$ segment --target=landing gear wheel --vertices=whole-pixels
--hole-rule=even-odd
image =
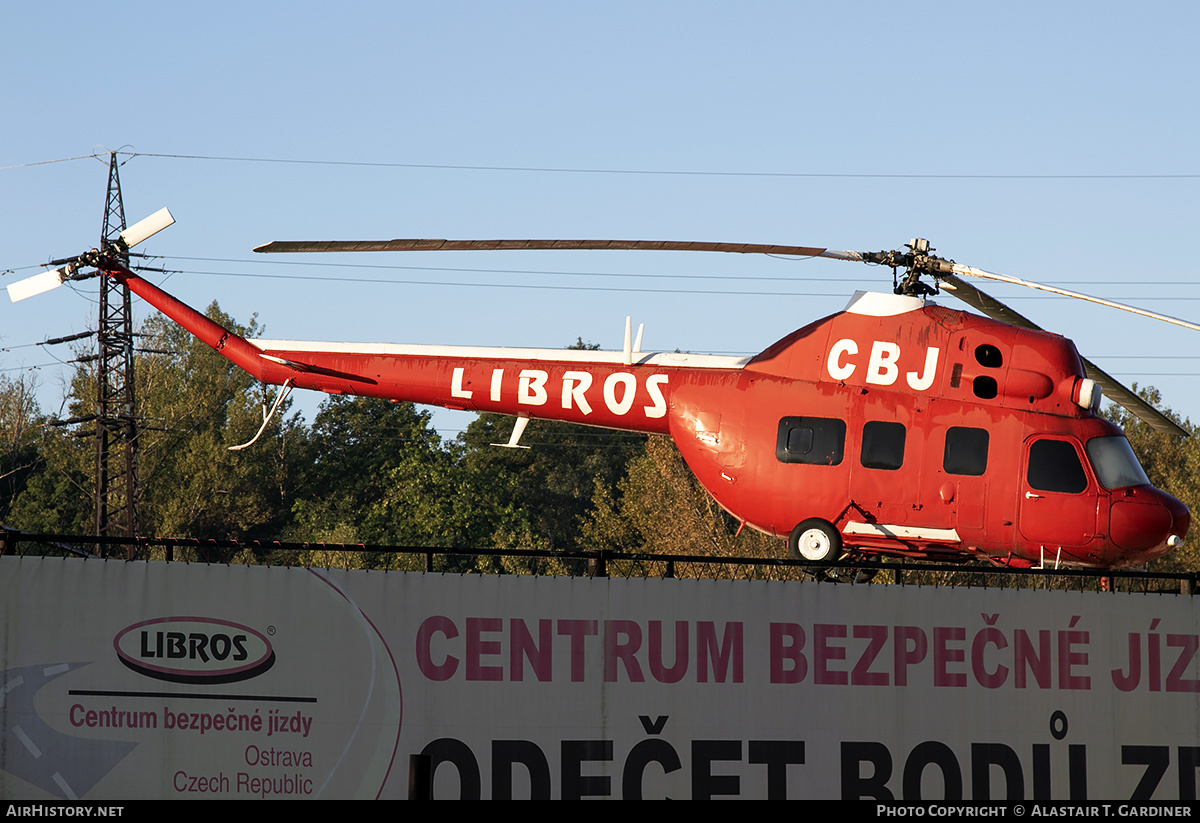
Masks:
[[[793,529],[788,539],[788,553],[791,558],[819,562],[839,559],[842,549],[842,538],[834,526],[825,520],[813,518],[802,522]]]

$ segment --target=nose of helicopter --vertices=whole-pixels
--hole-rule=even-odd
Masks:
[[[1137,565],[1158,557],[1179,546],[1190,525],[1190,512],[1182,502],[1161,490],[1148,486],[1139,486],[1121,490],[1115,494],[1110,509],[1110,538],[1119,551],[1120,558],[1112,558],[1122,565]]]

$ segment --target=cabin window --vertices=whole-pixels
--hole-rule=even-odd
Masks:
[[[1126,438],[1122,436],[1095,437],[1087,442],[1086,449],[1091,462],[1100,483],[1105,489],[1114,489],[1138,485],[1149,485],[1149,481],[1145,473]]]
[[[976,347],[975,352],[976,361],[981,365],[988,368],[998,368],[1002,366],[1003,362],[1003,357],[1001,352],[996,346],[989,344],[983,344]]]
[[[864,424],[861,456],[860,460],[862,467],[886,470],[898,470],[903,463],[906,429],[902,423],[883,421],[871,421]]]
[[[978,397],[982,399],[992,399],[996,397],[998,393],[998,385],[996,380],[989,376],[985,376],[981,375],[974,378],[972,383],[973,393]]]
[[[947,430],[945,443],[943,469],[949,474],[972,476],[981,476],[985,473],[988,461],[989,433],[985,429],[966,427],[952,427]]]
[[[1069,441],[1044,439],[1035,442],[1030,446],[1027,479],[1029,486],[1034,490],[1076,494],[1084,491],[1087,487],[1087,478],[1077,452]]]
[[[780,420],[777,439],[777,458],[780,462],[822,465],[839,465],[843,458],[846,429],[845,421],[833,418],[801,417],[788,417]]]

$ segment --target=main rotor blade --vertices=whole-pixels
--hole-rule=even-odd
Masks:
[[[434,239],[395,239],[382,241],[276,241],[254,248],[255,253],[353,252],[378,251],[507,250],[641,250],[715,252],[772,254],[788,256],[823,257],[862,262],[861,253],[800,246],[733,243],[636,240],[456,240]]]
[[[1086,358],[1082,358],[1089,376],[1101,386],[1106,397],[1121,406],[1155,430],[1166,434],[1188,437],[1189,432],[1161,413],[1150,404]],[[959,299],[991,318],[1019,327],[1039,331],[1043,329],[1011,308],[954,275],[943,275],[939,278],[943,287]]]
[[[950,268],[954,273],[1002,282],[1074,298],[1129,312],[1145,317],[1200,331],[1200,325],[1187,321],[1120,303],[1080,293],[1062,289],[1006,275],[997,274],[958,264],[951,264]]]
[[[523,239],[471,240],[422,239],[395,239],[379,241],[276,241],[254,248],[257,253],[307,253],[408,251],[557,250],[631,250],[717,252],[829,258],[855,262],[881,262],[876,254],[800,246],[707,242],[633,240],[545,240]],[[1200,331],[1200,325],[1107,300],[940,260],[935,277],[951,292],[989,317],[1021,327],[1041,331],[1041,327],[954,275],[959,274],[1018,285],[1084,300]],[[1089,374],[1104,390],[1105,395],[1156,430],[1186,437],[1189,433],[1089,361],[1083,360]]]

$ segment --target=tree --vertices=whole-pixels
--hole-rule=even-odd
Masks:
[[[138,358],[139,408],[147,427],[142,437],[139,458],[142,531],[146,534],[234,538],[268,537],[277,534],[285,522],[281,514],[290,508],[301,430],[300,421],[287,418],[287,407],[283,408],[254,447],[234,452],[228,448],[249,441],[261,426],[267,389],[174,323],[157,314],[141,327],[151,349],[171,354],[149,353]],[[222,312],[215,302],[206,310],[209,318],[244,337],[254,338],[261,332],[254,319],[244,327]]]
[[[528,449],[495,448],[494,444],[506,443],[514,422],[513,418],[483,413],[459,438],[464,468],[488,502],[485,509],[492,522],[484,527],[491,534],[486,544],[501,548],[542,548],[554,550],[578,550],[591,548],[580,535],[580,521],[591,508],[595,485],[615,486],[624,476],[629,459],[640,451],[645,441],[644,435],[552,421],[532,420],[521,441]]]
[[[583,524],[583,536],[592,547],[635,553],[704,555],[718,557],[781,557],[785,550],[780,539],[740,527],[700,485],[669,437],[651,437],[645,445],[644,452],[629,463],[627,475],[615,488],[597,482],[594,491],[594,508]],[[720,575],[723,567],[705,566],[699,575],[706,576]]]
[[[91,532],[94,521],[94,452],[90,443],[63,428],[43,425],[38,439],[35,465],[20,489],[13,489],[14,495],[6,519],[6,525],[32,533],[84,534]],[[72,384],[73,389],[77,388],[82,379],[77,371]],[[72,413],[84,413],[78,406],[73,406]]]
[[[143,427],[139,435],[137,496],[141,534],[156,536],[250,538],[276,535],[290,506],[291,483],[298,474],[295,464],[301,421],[286,418],[286,407],[251,450],[231,452],[228,447],[251,439],[263,421],[259,406],[262,392],[252,378],[175,324],[156,314],[144,323],[137,334],[148,350],[136,356],[137,395]],[[44,469],[27,484],[13,508],[12,525],[31,531],[87,534],[93,530],[94,453],[86,422],[80,429],[46,436],[43,445]],[[74,374],[67,403],[71,416],[84,417],[95,407],[95,372],[85,361]],[[260,333],[255,322],[240,327],[213,303],[206,312],[211,319],[246,337]],[[206,552],[204,559],[225,558],[229,553]]]
[[[8,523],[13,504],[40,468],[42,461],[39,445],[44,423],[35,398],[36,383],[31,377],[23,376],[14,379],[0,374],[0,523]]]
[[[548,420],[531,420],[518,449],[495,447],[507,442],[516,420],[512,416],[480,414],[457,439],[455,446],[464,488],[469,489],[475,504],[468,516],[468,532],[475,545],[501,549],[541,549],[572,551],[591,549],[581,532],[581,523],[591,508],[596,485],[614,487],[625,475],[628,462],[642,451],[646,435]],[[506,562],[506,568],[513,571],[560,572],[568,568],[560,563]],[[573,350],[597,350],[600,346],[578,340],[566,348]],[[580,563],[569,567],[578,570]]]
[[[307,439],[306,456],[310,468],[292,511],[294,519],[289,532],[298,539],[322,542],[446,546],[462,543],[455,496],[454,461],[430,423],[430,413],[417,410],[412,403],[395,403],[367,397],[332,397],[324,401]]]
[[[34,384],[32,380],[0,378],[0,428],[3,438],[3,455],[0,460],[3,475],[0,502],[3,512],[1,522],[8,527],[34,533],[85,533],[91,523],[94,509],[92,498],[94,482],[88,468],[86,444],[59,428],[48,426],[45,418],[38,410],[33,398]]]

